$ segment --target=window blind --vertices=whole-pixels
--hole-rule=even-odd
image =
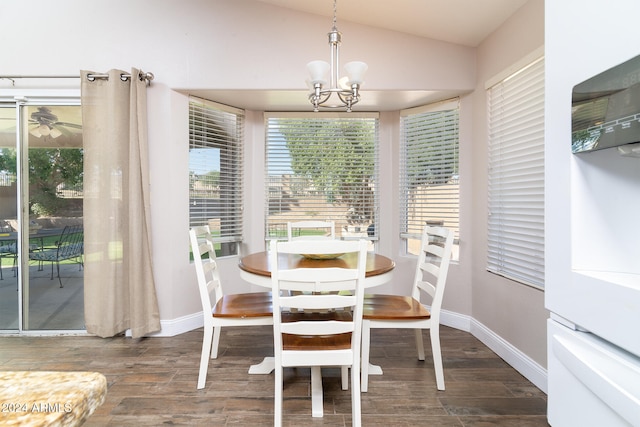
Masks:
[[[544,287],[544,60],[540,59],[488,89],[489,128],[488,229],[488,270],[492,272],[529,285]]]
[[[378,114],[336,114],[272,113],[266,115],[266,219],[266,238],[286,238],[287,222],[306,220],[335,221],[336,238],[361,238],[377,240],[378,190]]]
[[[242,241],[243,168],[244,111],[197,98],[191,98],[189,104],[189,166],[190,226],[209,225],[216,241],[221,244],[221,255],[229,255],[237,253],[236,245],[227,243]]]
[[[402,111],[401,118],[400,201],[400,227],[401,237],[408,240],[408,253],[415,253],[412,247],[419,243],[420,235],[425,224],[441,225],[452,229],[456,234],[456,240],[459,236],[459,171],[458,167],[459,149],[459,113],[458,100],[420,108]]]

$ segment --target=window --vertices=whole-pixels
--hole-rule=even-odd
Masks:
[[[458,259],[459,217],[459,171],[458,167],[459,149],[459,111],[458,100],[402,111],[401,114],[401,134],[400,189],[400,224],[401,238],[406,239],[406,252],[418,255],[420,244],[420,236],[425,224],[441,225],[453,229],[456,236],[454,259]]]
[[[337,238],[364,238],[377,241],[378,191],[377,187],[378,171],[378,114],[334,114],[274,113],[266,116],[266,239],[282,238],[287,236],[287,222],[305,220],[335,221]]]
[[[242,228],[243,184],[242,180],[244,111],[191,97],[189,105],[189,180],[190,226],[209,225],[216,241],[220,245],[215,249],[218,256],[238,254],[238,244],[242,239]]]
[[[537,287],[544,287],[544,60],[540,59],[488,88],[489,162],[488,271]]]

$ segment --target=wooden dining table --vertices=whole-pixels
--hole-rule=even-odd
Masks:
[[[271,267],[268,250],[247,255],[241,258],[239,264],[241,277],[250,283],[271,289]],[[349,253],[333,259],[311,259],[301,255],[279,254],[279,264],[283,269],[302,268],[325,268],[329,267],[356,268],[357,260],[357,253]],[[367,256],[365,279],[365,288],[378,286],[390,281],[395,264],[393,260],[385,256],[371,252]]]
[[[272,289],[270,256],[267,250],[242,257],[239,262],[240,274],[243,279],[250,283],[267,288]],[[278,262],[280,267],[284,269],[301,268],[323,268],[332,267],[357,268],[357,253],[349,253],[333,259],[314,259],[300,255],[284,254],[279,254]],[[375,287],[386,283],[391,280],[395,262],[386,256],[370,252],[367,255],[365,279],[365,288]],[[316,370],[312,369],[312,413],[314,417],[321,417],[323,410],[322,381]],[[250,366],[249,374],[269,374],[274,370],[275,362],[273,357],[265,357],[261,363]],[[382,371],[380,367],[370,364],[369,375],[381,375]]]

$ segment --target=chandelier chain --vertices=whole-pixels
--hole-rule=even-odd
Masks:
[[[333,9],[333,30],[337,30],[337,0],[334,0]]]

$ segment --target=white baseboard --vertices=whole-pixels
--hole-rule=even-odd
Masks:
[[[547,370],[511,344],[482,324],[471,318],[471,328],[470,333],[477,338],[537,387],[545,393],[547,393]]]
[[[471,326],[471,319],[469,316],[461,315],[457,313],[445,310],[441,310],[440,319],[440,324],[446,326],[463,331],[470,332]]]
[[[542,391],[547,393],[547,370],[519,350],[487,327],[471,317],[448,311],[442,309],[441,313],[440,324],[470,333],[488,347]]]
[[[542,391],[547,393],[547,370],[541,366],[494,332],[479,322],[469,316],[463,315],[451,311],[441,310],[441,324],[450,327],[470,333],[488,347]],[[185,333],[203,326],[203,320],[202,311],[193,314],[170,320],[161,320],[161,331],[148,336],[155,337],[169,337]]]
[[[178,318],[169,320],[161,320],[161,330],[155,333],[146,335],[150,337],[170,337],[191,331],[195,329],[203,327],[204,321],[202,311]],[[128,331],[126,335],[130,335]]]

